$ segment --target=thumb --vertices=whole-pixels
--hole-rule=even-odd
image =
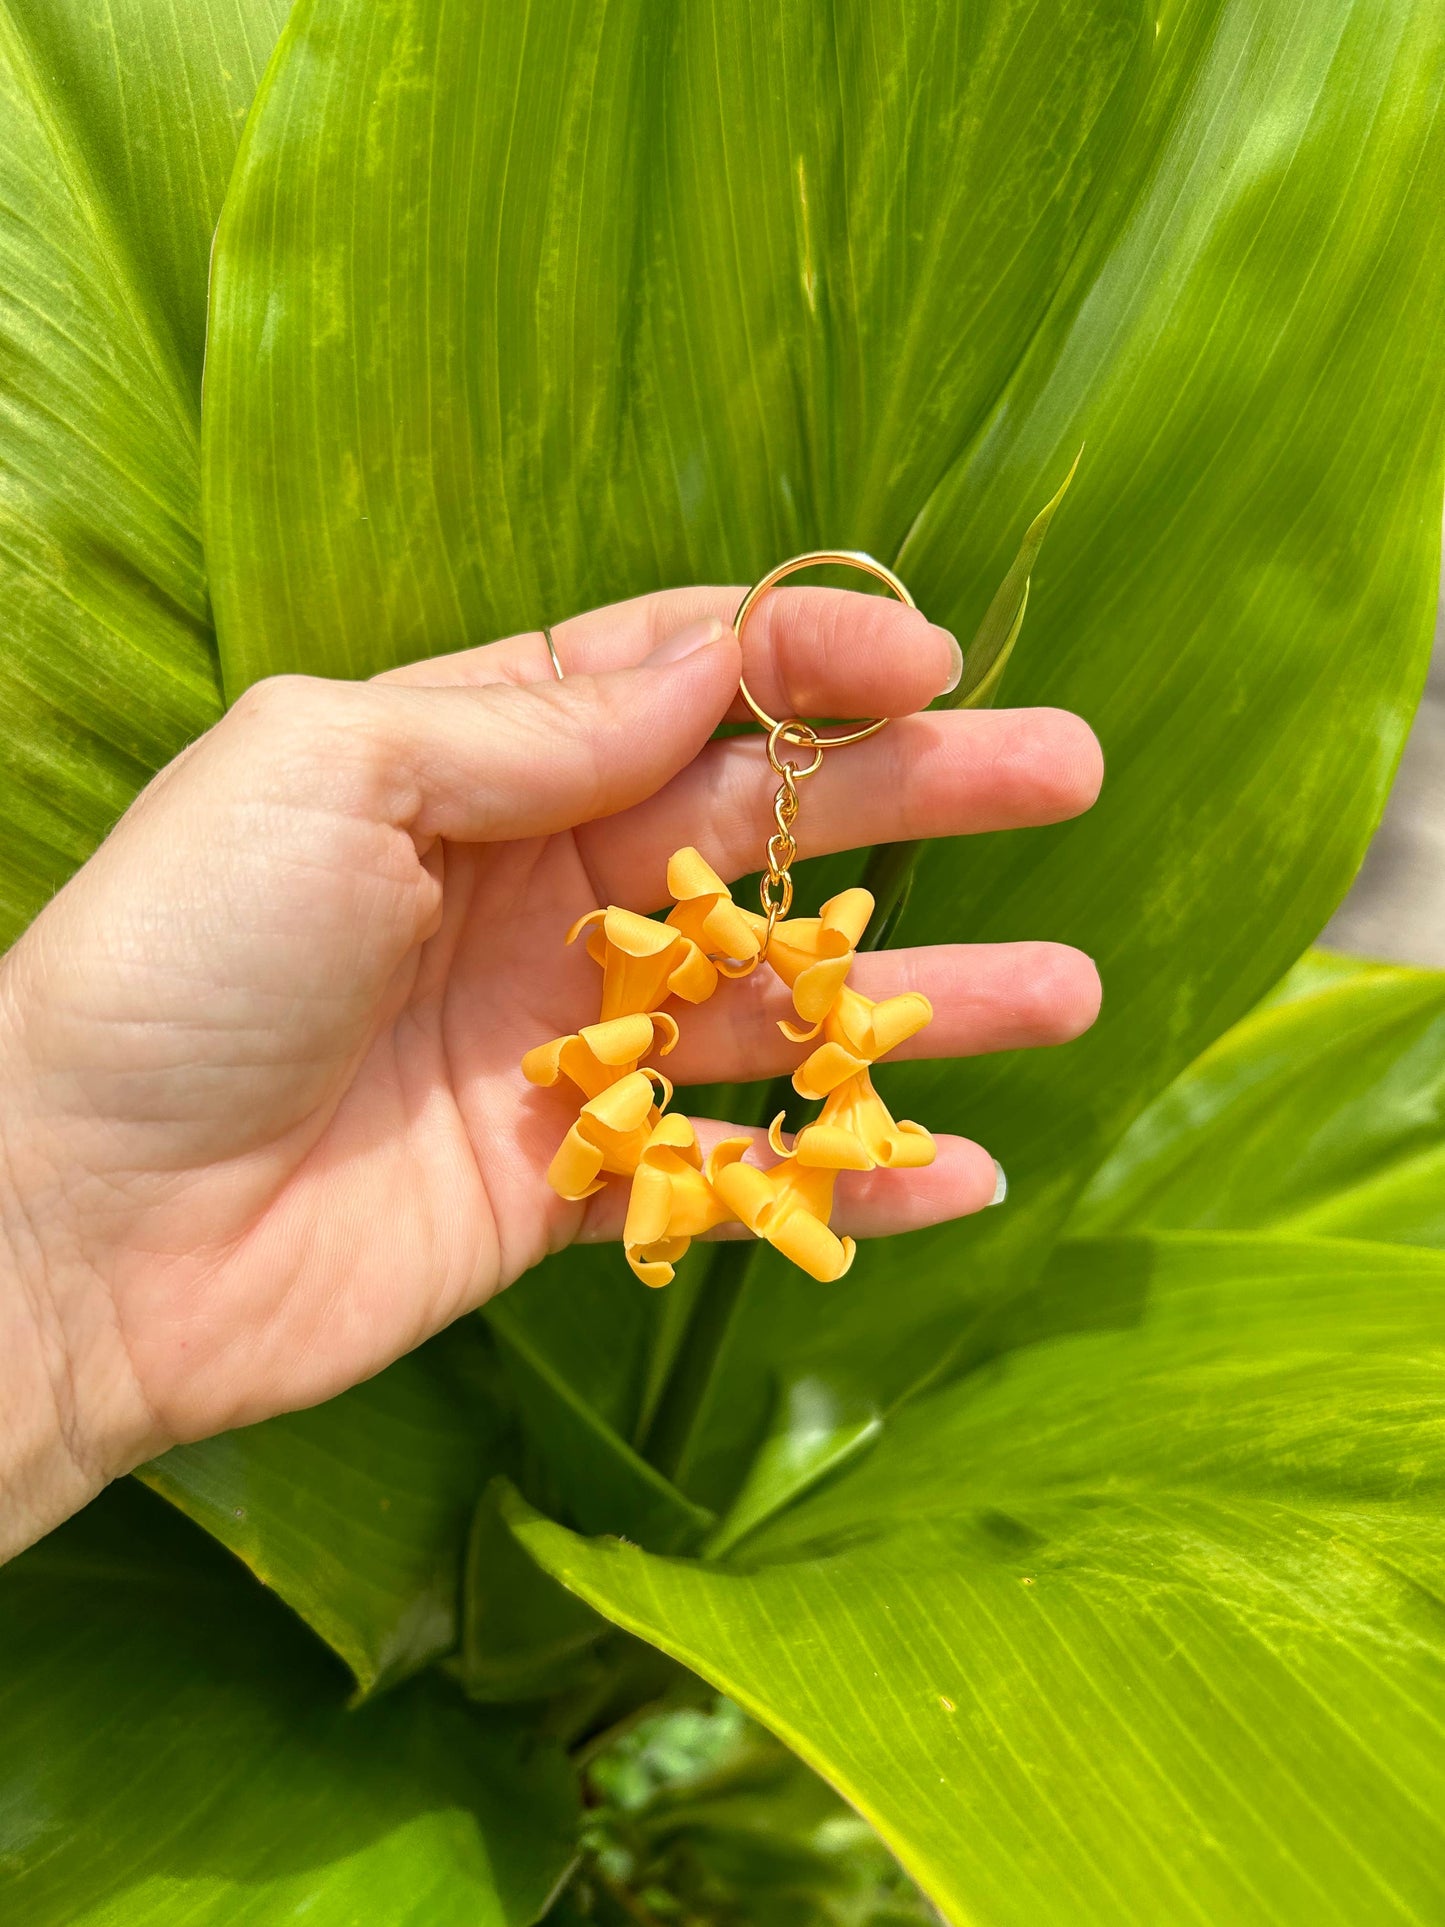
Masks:
[[[353,800],[357,760],[364,764],[366,808],[421,837],[491,842],[552,833],[625,809],[653,794],[689,764],[711,737],[738,691],[741,662],[736,636],[719,618],[708,617],[685,626],[634,667],[526,684],[427,686],[384,683],[344,684],[282,678],[291,691],[307,690],[297,709],[311,746],[305,760],[313,776],[327,777],[329,733]],[[296,772],[297,758],[286,756],[284,766]],[[341,727],[328,733],[328,717]]]

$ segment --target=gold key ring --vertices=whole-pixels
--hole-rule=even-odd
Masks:
[[[798,782],[820,769],[826,750],[860,742],[885,727],[889,717],[875,718],[829,736],[821,735],[801,718],[779,719],[772,717],[755,698],[742,677],[739,690],[756,719],[767,731],[767,759],[782,783],[774,800],[775,831],[768,840],[759,893],[766,924],[754,966],[766,956],[777,922],[789,915],[793,898],[792,864],[799,852],[792,828],[799,812]],[[827,564],[854,567],[880,581],[909,609],[917,606],[905,585],[889,568],[862,552],[818,551],[792,558],[774,568],[746,593],[732,624],[741,644],[745,623],[761,598],[785,578],[806,568]],[[782,754],[783,746],[810,751],[810,761],[801,765]]]
[[[884,584],[898,600],[911,609],[917,606],[908,589],[893,571],[862,551],[817,551],[794,557],[776,566],[746,592],[732,623],[740,645],[747,620],[762,597],[789,576],[808,568],[830,564],[855,568]],[[825,737],[810,731],[811,744],[788,733],[801,726],[797,718],[782,722],[768,714],[750,690],[744,676],[740,680],[740,692],[758,722],[771,733],[781,731],[784,740],[799,746],[823,750],[859,742],[881,730],[891,720],[887,717],[873,718],[851,729]]]

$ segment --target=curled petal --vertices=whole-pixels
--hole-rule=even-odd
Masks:
[[[674,1020],[661,1014],[639,1014],[589,1026],[573,1036],[554,1039],[527,1052],[522,1059],[522,1072],[531,1083],[550,1088],[565,1075],[589,1100],[636,1069],[639,1060],[651,1050],[659,1033],[664,1040],[658,1045],[663,1055],[671,1049],[678,1035]]]
[[[571,1040],[565,1036],[534,1047],[525,1053],[521,1061],[521,1069],[528,1082],[541,1087],[550,1087],[556,1084],[562,1075],[561,1064],[562,1048]]]
[[[687,935],[725,976],[746,975],[758,961],[764,920],[735,906],[727,885],[696,849],[689,846],[674,853],[668,864],[667,889],[676,906],[666,921]]]
[[[751,1146],[751,1137],[741,1136],[720,1141],[707,1156],[703,1168],[709,1184],[716,1188],[718,1172],[740,1161]]]
[[[568,931],[565,940],[568,945],[572,944],[583,931],[588,929],[600,920],[604,919],[607,913],[605,909],[599,908],[591,911],[575,921]]]
[[[859,885],[845,890],[826,902],[822,907],[820,920],[826,930],[841,938],[849,949],[857,949],[875,907],[875,900],[870,892]]]
[[[818,918],[786,920],[777,925],[767,953],[770,966],[792,988],[794,1007],[803,1027],[783,1021],[779,1026],[792,1041],[810,1041],[829,1016],[843,991],[862,935],[873,908],[874,899],[868,891],[855,887],[829,900]]]
[[[572,1126],[552,1160],[547,1173],[547,1182],[560,1197],[572,1202],[580,1202],[603,1188],[603,1156],[601,1148],[589,1140],[579,1123]]]
[[[874,1062],[926,1027],[932,1021],[933,1009],[928,998],[919,992],[906,992],[876,1003],[852,989],[843,989],[832,1012],[833,1032],[862,1058]]]
[[[747,1141],[729,1141],[734,1154],[726,1160],[718,1158],[713,1171],[713,1188],[732,1214],[820,1282],[830,1282],[843,1276],[851,1264],[855,1248],[852,1239],[840,1239],[826,1224],[831,1211],[835,1170],[788,1161],[764,1171],[741,1160],[741,1148]]]
[[[666,875],[668,895],[679,908],[726,898],[730,900],[730,891],[721,877],[694,846],[683,846],[669,858]]]
[[[855,953],[851,948],[836,957],[825,958],[803,970],[793,983],[793,998],[795,1010],[807,1023],[818,1024],[827,1016],[843,987],[854,960]]]
[[[631,1190],[624,1232],[624,1248],[629,1263],[642,1281],[655,1288],[671,1282],[675,1263],[687,1250],[692,1238],[726,1221],[731,1214],[714,1191],[703,1170],[701,1156],[691,1122],[682,1116],[667,1116],[657,1122],[639,1156]]]
[[[625,1016],[653,1012],[670,993],[697,1004],[712,995],[718,983],[718,971],[695,940],[682,929],[612,905],[604,911],[593,912],[573,926],[569,941],[588,928],[587,950],[604,971],[601,1016],[604,1022]]]
[[[841,983],[824,1018],[809,1031],[799,1031],[785,1023],[780,1026],[793,1041],[808,1041],[822,1030],[825,1040],[794,1074],[794,1087],[806,1098],[824,1097],[842,1080],[864,1068],[928,1025],[933,1015],[931,1003],[920,993],[903,993],[878,1004]]]
[[[675,1088],[674,1084],[665,1074],[653,1067],[644,1067],[640,1074],[646,1077],[653,1085],[657,1093],[658,1108],[663,1111],[671,1103]]]
[[[666,1084],[657,1072],[635,1071],[618,1080],[586,1103],[549,1167],[548,1181],[561,1196],[575,1202],[597,1191],[604,1174],[632,1176],[660,1114],[654,1102],[654,1078]]]
[[[675,963],[667,979],[667,991],[690,1003],[699,1004],[711,997],[719,982],[719,969],[691,939],[675,933],[678,943]]]
[[[834,1171],[872,1169],[877,1162],[869,1148],[852,1129],[820,1120],[797,1133],[793,1153],[801,1166]]]
[[[827,1041],[814,1050],[794,1074],[792,1082],[799,1095],[809,1099],[824,1099],[839,1085],[866,1068],[868,1063],[838,1043]]]
[[[611,1067],[626,1065],[633,1067],[653,1046],[655,1019],[648,1013],[637,1013],[583,1027],[577,1037],[601,1064]]]
[[[638,1012],[650,1011],[662,1003],[671,986],[669,981],[684,959],[687,941],[680,933],[639,914],[614,907],[608,909],[600,929],[605,942],[602,1019]]]
[[[675,1276],[675,1265],[687,1252],[691,1240],[684,1238],[661,1240],[654,1244],[643,1247],[626,1247],[627,1260],[635,1275],[650,1288],[658,1289],[670,1284]]]

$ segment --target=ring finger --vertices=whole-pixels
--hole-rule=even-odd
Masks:
[[[889,1060],[957,1057],[1067,1042],[1086,1031],[1098,1013],[1100,994],[1098,975],[1089,957],[1065,944],[1027,942],[995,945],[945,945],[859,955],[849,977],[852,986],[876,1001],[908,991],[922,992],[934,1006],[933,1023],[898,1046]],[[756,1080],[791,1073],[811,1047],[790,1042],[778,1028],[779,1019],[797,1021],[788,990],[772,972],[763,970],[726,987],[726,994],[686,1012],[676,1049],[666,1062],[667,1074],[679,1085]]]

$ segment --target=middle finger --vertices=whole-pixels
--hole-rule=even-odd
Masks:
[[[1083,720],[1060,709],[936,711],[900,719],[869,740],[827,752],[817,773],[800,786],[801,808],[796,831],[801,856],[819,855],[886,842],[1043,825],[1068,819],[1089,808],[1098,794],[1104,768],[1098,742]],[[577,843],[602,901],[649,912],[665,905],[667,857],[680,845],[691,844],[729,881],[762,867],[778,778],[768,765],[761,734],[711,741],[690,765],[656,794],[622,813],[578,827]]]
[[[859,954],[849,976],[850,986],[876,1001],[910,991],[921,992],[933,1004],[934,1020],[891,1052],[888,1061],[958,1057],[1069,1042],[1091,1026],[1100,1006],[1099,978],[1091,959],[1071,946],[1043,941],[988,945],[944,945]],[[798,1021],[788,989],[770,970],[759,970],[695,1009],[676,1008],[681,1033],[676,1048],[662,1066],[677,1085],[744,1082],[791,1073],[814,1046],[790,1042],[777,1027],[780,1020]]]

